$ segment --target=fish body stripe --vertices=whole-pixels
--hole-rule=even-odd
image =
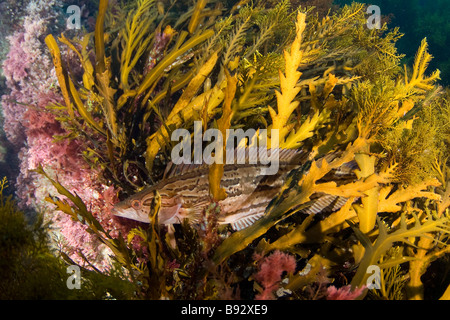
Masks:
[[[221,212],[218,222],[222,224],[231,224],[233,229],[238,230],[247,227],[263,216],[268,205],[281,191],[288,173],[293,169],[301,167],[303,171],[307,169],[306,155],[300,151],[288,150],[280,150],[280,163],[278,172],[274,175],[264,175],[265,166],[258,164],[224,164],[224,171],[221,181],[221,187],[225,189],[227,196],[224,200],[219,201]],[[209,189],[209,166],[204,164],[200,165],[177,165],[169,164],[162,180],[154,186],[147,188],[115,206],[115,212],[120,216],[145,222],[149,222],[147,218],[156,190],[161,197],[161,207],[158,219],[160,224],[175,223],[187,218],[191,221],[198,221],[203,211],[211,201]],[[324,210],[337,210],[346,202],[347,198],[323,194],[316,195],[312,205],[302,211],[309,214],[315,214]],[[355,163],[347,163],[333,173],[340,181],[351,175],[355,167]],[[134,200],[139,200],[143,207],[135,212],[130,207],[130,203]],[[326,157],[327,162],[332,160]]]

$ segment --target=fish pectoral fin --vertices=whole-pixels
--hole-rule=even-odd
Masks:
[[[316,214],[320,212],[328,213],[333,212],[338,210],[347,202],[348,198],[343,197],[339,196],[324,194],[313,200],[311,205],[300,211],[307,214]]]
[[[196,206],[194,207],[184,208],[183,211],[183,216],[187,218],[190,222],[195,223],[199,223],[201,222],[204,209],[205,208],[201,207]]]
[[[204,200],[206,201],[199,201],[197,202],[193,205],[188,207],[184,206],[181,210],[181,215],[186,218],[192,223],[200,223],[204,217],[204,211],[206,210],[207,206],[211,204],[212,203],[208,200]]]
[[[182,204],[176,204],[178,205],[171,206],[167,206],[161,207],[160,211],[159,212],[159,222],[162,224],[167,224],[180,223],[180,213]]]

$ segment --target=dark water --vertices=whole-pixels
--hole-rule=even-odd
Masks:
[[[446,86],[450,84],[450,57],[448,48],[450,44],[450,21],[448,13],[450,12],[450,0],[438,0],[434,1],[426,0],[376,0],[372,1],[358,1],[373,5],[378,5],[381,10],[381,14],[388,17],[390,21],[388,25],[391,28],[398,26],[404,35],[397,43],[397,47],[400,53],[407,54],[403,62],[412,65],[416,51],[419,46],[422,39],[426,37],[429,45],[429,51],[434,57],[428,69],[430,72],[436,69],[441,70],[441,84]],[[352,1],[344,0],[336,0],[335,3],[339,5],[346,4],[351,4]]]

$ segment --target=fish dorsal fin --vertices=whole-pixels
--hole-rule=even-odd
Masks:
[[[208,168],[208,165],[204,163],[202,164],[174,164],[173,162],[169,162],[166,168],[163,176],[163,180],[168,179],[172,177],[182,175],[190,172],[203,170]]]
[[[295,149],[266,149],[266,147],[251,148],[248,147],[244,148],[234,148],[234,163],[240,164],[261,163],[261,158],[263,154],[270,158],[272,152],[278,152],[278,160],[280,164],[292,164],[294,165],[301,164],[301,160],[305,158],[306,153],[301,150]],[[169,162],[166,167],[163,177],[165,179],[195,171],[205,170],[209,167],[208,163],[211,162],[208,155],[201,164],[174,164],[173,162]],[[224,158],[224,162],[226,165],[226,158]]]
[[[279,149],[279,155],[280,163],[294,164],[298,164],[298,165],[302,164],[302,160],[306,159],[307,153],[300,149]]]
[[[295,158],[301,158],[304,154],[303,150],[293,149],[279,149],[281,148],[273,149],[268,149],[265,147],[248,147],[244,148],[235,148],[234,155],[235,163],[247,163],[254,162],[261,163],[261,158],[266,155],[270,160],[270,156],[275,152],[278,152],[278,159],[279,163],[296,163]]]

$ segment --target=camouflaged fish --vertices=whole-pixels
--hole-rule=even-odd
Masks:
[[[158,217],[159,224],[176,224],[187,218],[194,223],[198,222],[205,207],[211,203],[209,188],[209,166],[205,164],[198,165],[192,164],[175,165],[170,163],[167,168],[163,178],[160,182],[139,192],[114,206],[113,213],[117,216],[135,220],[146,223],[150,223],[149,214],[156,189],[161,197],[161,205]],[[263,216],[268,205],[279,193],[289,172],[305,162],[307,155],[300,150],[279,149],[279,171],[274,175],[268,175],[264,174],[266,166],[259,163],[251,164],[247,161],[243,164],[224,164],[224,171],[221,183],[227,194],[227,198],[219,202],[221,210],[221,215],[218,220],[219,224],[230,224],[234,230],[240,230],[249,226]],[[305,213],[315,213],[328,206],[334,208],[342,206],[346,199],[342,197],[324,195],[317,196],[317,200]]]

